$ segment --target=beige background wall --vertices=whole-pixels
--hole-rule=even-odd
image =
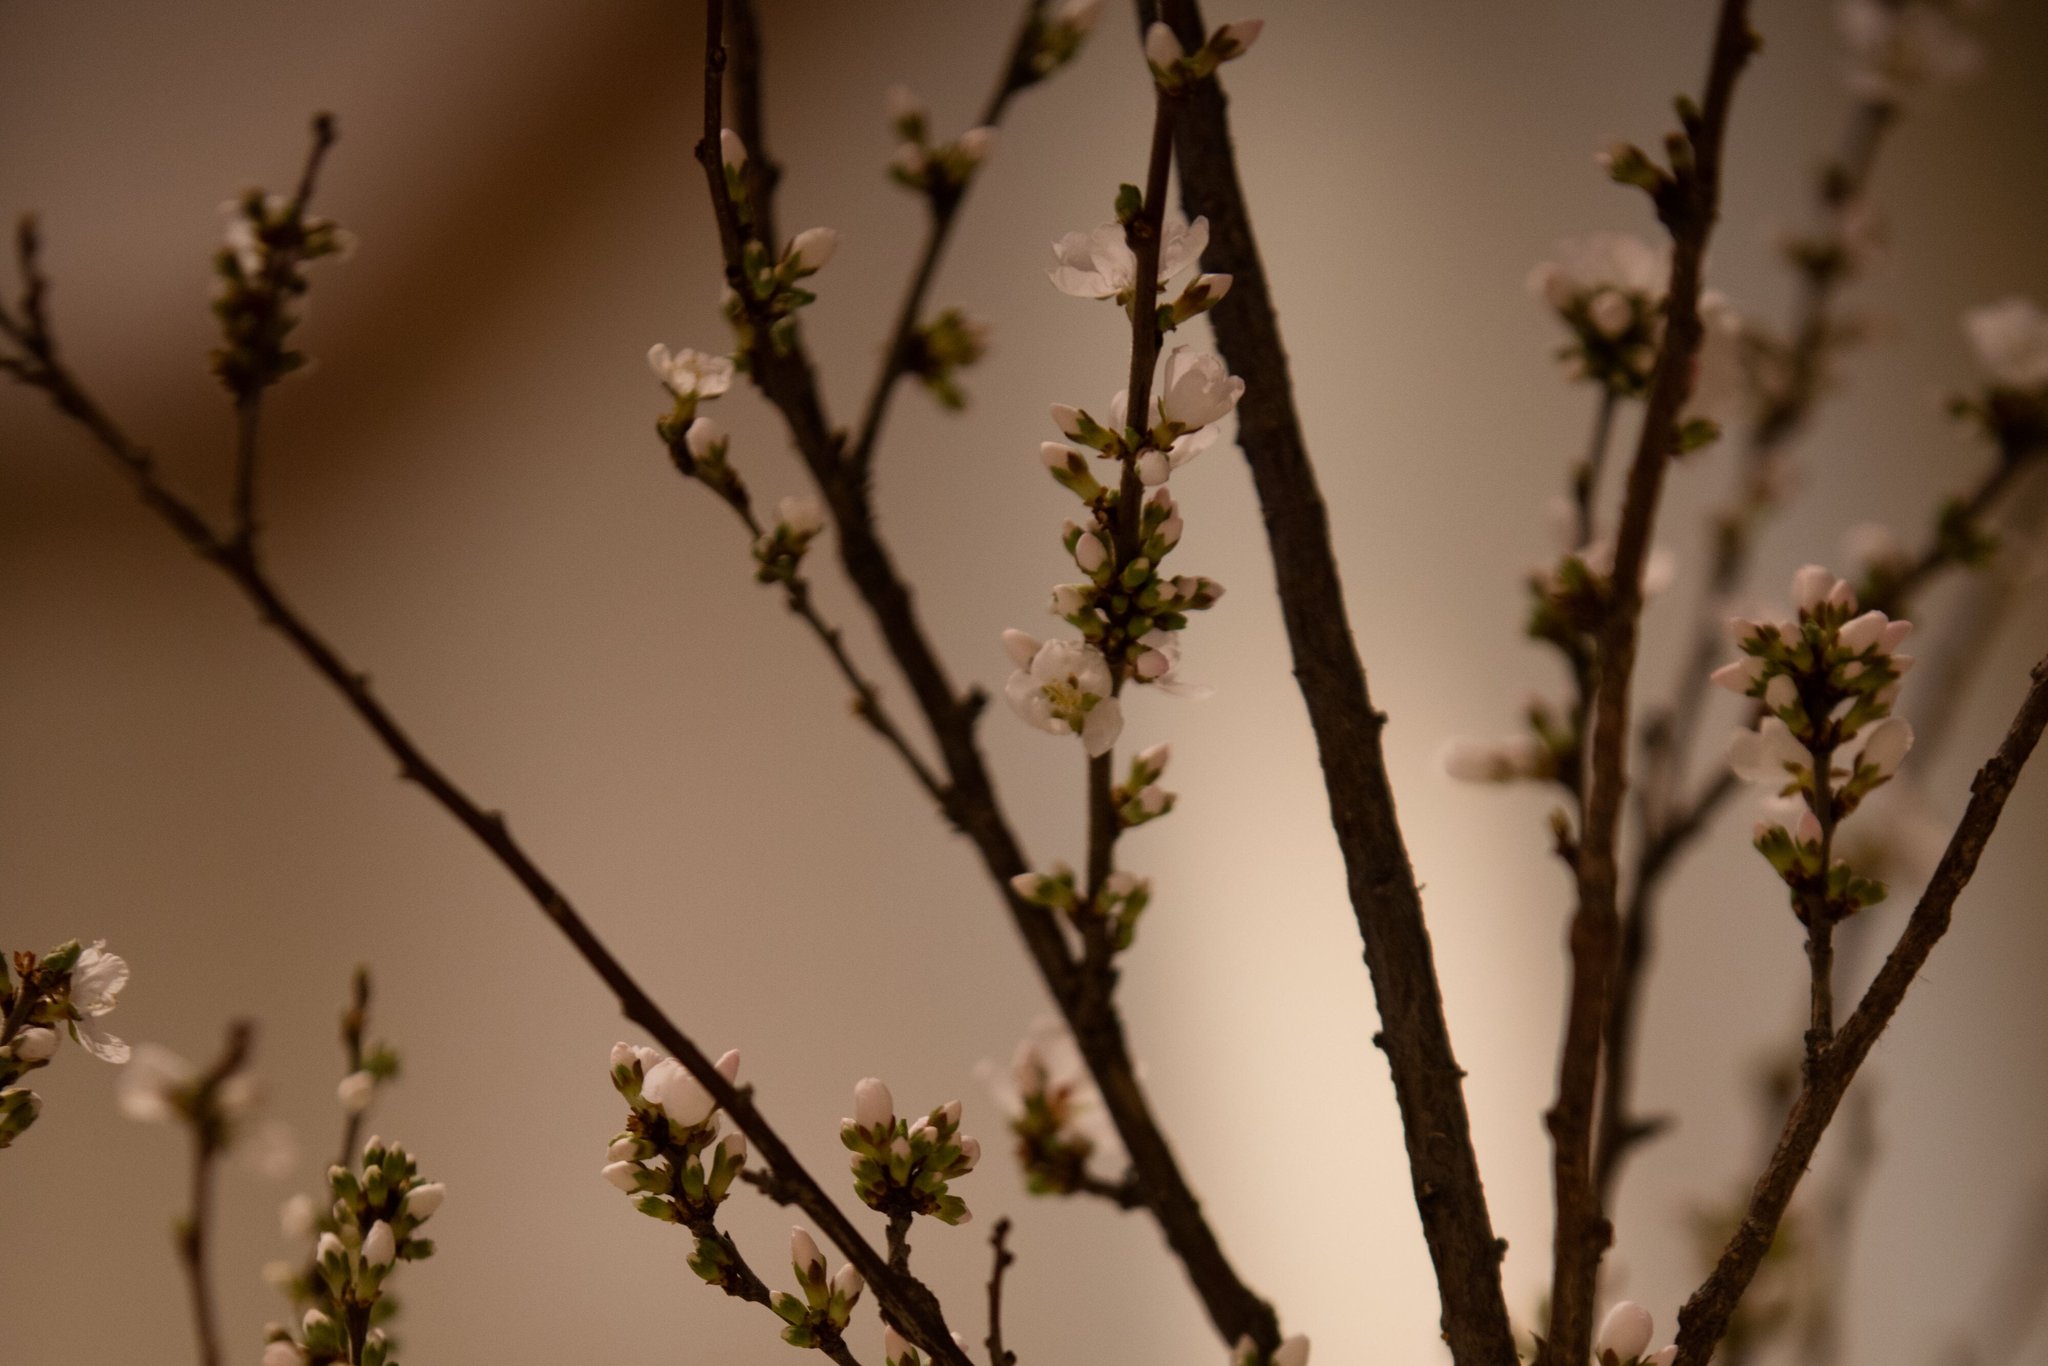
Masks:
[[[308,111],[335,109],[345,132],[322,198],[363,245],[321,276],[305,338],[320,367],[274,402],[271,519],[277,572],[435,752],[511,821],[706,1046],[742,1045],[765,1106],[820,1171],[840,1168],[834,1127],[855,1077],[879,1071],[909,1104],[964,1096],[973,1132],[998,1137],[970,1069],[1006,1052],[1043,998],[974,864],[845,709],[814,646],[748,578],[743,542],[721,508],[674,477],[649,430],[660,400],[639,358],[650,341],[718,346],[713,243],[692,164],[696,8],[653,3],[12,4],[0,12],[0,208],[42,212],[63,339],[92,382],[191,488],[221,492],[226,413],[203,373],[214,203],[247,182],[289,179]],[[595,1176],[617,1113],[602,1059],[619,1028],[603,995],[501,873],[411,790],[349,718],[34,400],[0,392],[0,947],[104,936],[136,965],[119,1032],[204,1054],[233,1013],[262,1021],[261,1069],[310,1150],[290,1190],[311,1182],[335,1131],[333,1022],[349,964],[371,960],[408,1076],[372,1127],[403,1138],[450,1187],[437,1260],[403,1276],[405,1358],[412,1363],[786,1361],[766,1316],[696,1286],[676,1232],[638,1217]],[[1229,73],[1245,169],[1284,321],[1429,910],[1518,1313],[1540,1294],[1549,1212],[1540,1110],[1551,1088],[1566,886],[1543,841],[1544,796],[1454,788],[1432,757],[1447,735],[1504,731],[1525,689],[1555,686],[1551,661],[1519,639],[1520,573],[1550,549],[1540,510],[1580,443],[1591,399],[1553,376],[1553,331],[1520,281],[1561,236],[1651,224],[1588,160],[1611,137],[1657,138],[1671,94],[1698,82],[1710,6],[1673,0],[1352,6],[1272,0],[1260,50]],[[1187,644],[1212,701],[1139,700],[1130,737],[1174,741],[1181,810],[1128,845],[1161,894],[1126,977],[1130,1023],[1163,1115],[1234,1256],[1330,1363],[1434,1361],[1433,1303],[1363,974],[1242,462],[1220,449],[1176,479],[1190,526],[1181,560],[1235,590]],[[1045,285],[1046,243],[1097,220],[1143,156],[1144,84],[1121,12],[1075,69],[1017,105],[936,292],[996,321],[964,418],[904,395],[879,470],[884,519],[959,676],[999,682],[1001,627],[1036,624],[1065,499],[1036,466],[1047,401],[1099,403],[1121,382],[1117,320]],[[1871,1067],[1884,1153],[1853,1266],[1853,1360],[1926,1364],[1980,1299],[2023,1195],[2044,1178],[2044,780],[2024,784],[1950,938]],[[1941,418],[1938,397],[1971,373],[1954,321],[1960,308],[2019,289],[2048,300],[2046,8],[2015,1],[1990,18],[1987,78],[1909,120],[1879,174],[1896,261],[1862,296],[1879,334],[1807,446],[1808,497],[1764,545],[1768,585],[1873,516],[1912,525],[1982,457]],[[885,185],[881,88],[907,78],[953,129],[977,107],[1012,23],[1006,4],[768,4],[785,226],[832,223],[845,238],[807,323],[836,415],[855,412],[918,234],[913,203]],[[1684,871],[1649,1014],[1644,1100],[1684,1121],[1639,1163],[1619,1214],[1624,1285],[1668,1322],[1693,1273],[1684,1215],[1750,1165],[1746,1069],[1797,1022],[1799,938],[1737,812]],[[42,1081],[46,1118],[0,1165],[0,1362],[178,1362],[190,1340],[167,1238],[183,1147],[115,1116],[109,1070],[71,1052]],[[980,1214],[1020,1214],[1012,1341],[1030,1362],[1205,1362],[1221,1356],[1147,1222],[1091,1206],[1030,1203],[1000,1159],[965,1186]],[[1715,282],[1776,318],[1787,293],[1769,246],[1846,113],[1822,5],[1761,5],[1770,47],[1741,90]],[[1076,851],[1078,754],[992,713],[985,736],[1014,815],[1041,860]],[[224,1186],[217,1266],[236,1362],[255,1361],[281,1189],[238,1174]],[[2048,634],[2039,596],[2024,603],[1929,777],[1952,810]],[[922,1236],[925,1269],[978,1338],[981,1228]],[[757,491],[797,487],[776,423],[751,395],[720,406]],[[1678,473],[1665,524],[1689,569],[1726,454]],[[761,1264],[780,1266],[781,1214],[739,1199],[732,1221]],[[884,670],[846,592],[827,576],[822,601]],[[1668,648],[1691,577],[1650,628]]]

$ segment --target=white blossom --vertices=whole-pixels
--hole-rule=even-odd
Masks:
[[[1914,736],[1911,726],[1904,718],[1894,715],[1881,720],[1864,732],[1863,744],[1858,752],[1857,763],[1874,765],[1880,775],[1887,777],[1894,775],[1913,743]]]
[[[964,131],[953,143],[955,151],[969,166],[977,165],[987,158],[998,136],[996,128],[986,126],[978,126]]]
[[[684,1128],[692,1128],[705,1122],[715,1109],[715,1102],[709,1091],[675,1058],[664,1058],[646,1071],[641,1088],[642,1098],[662,1109],[670,1121]]]
[[[1786,723],[1775,715],[1767,715],[1752,729],[1738,730],[1730,740],[1728,760],[1733,771],[1742,780],[1781,787],[1814,769],[1813,755],[1791,732]]]
[[[365,1265],[374,1268],[388,1267],[395,1261],[397,1249],[395,1234],[388,1222],[379,1219],[364,1236],[362,1247],[362,1255]]]
[[[403,1202],[403,1212],[416,1221],[424,1221],[438,1211],[445,1199],[446,1189],[444,1183],[434,1182],[416,1186],[407,1192]]]
[[[1187,54],[1170,26],[1162,22],[1155,22],[1146,29],[1143,43],[1144,53],[1148,63],[1156,70],[1163,71],[1171,67]]]
[[[825,523],[824,511],[817,499],[808,495],[789,495],[780,500],[777,507],[778,525],[797,538],[808,540],[823,530]]]
[[[747,161],[747,150],[743,141],[732,128],[721,129],[720,140],[722,164],[728,169],[735,170],[743,168]]]
[[[1082,642],[1053,640],[1038,644],[1028,663],[1019,667],[1005,685],[1005,697],[1014,711],[1026,722],[1051,734],[1080,734],[1091,758],[1107,752],[1114,744],[1122,725],[1120,702],[1113,694],[1112,671],[1100,651]],[[1027,636],[1020,632],[1005,634],[1005,645],[1015,661]]]
[[[1059,290],[1075,297],[1096,299],[1127,298],[1136,283],[1136,258],[1127,241],[1124,225],[1110,222],[1090,230],[1068,233],[1053,245],[1057,265],[1047,275]],[[1162,224],[1158,276],[1160,285],[1197,263],[1209,240],[1209,227],[1206,217],[1197,217],[1191,224],[1169,215]]]
[[[1528,278],[1528,287],[1554,309],[1562,310],[1583,299],[1589,302],[1610,291],[1651,304],[1662,299],[1668,280],[1668,247],[1651,244],[1629,234],[1599,233],[1561,243],[1558,260],[1537,265]]]
[[[29,1027],[20,1030],[9,1045],[9,1050],[15,1058],[23,1062],[45,1062],[54,1055],[59,1043],[58,1035],[54,1029],[43,1027]]]
[[[315,1231],[318,1209],[311,1195],[299,1194],[286,1199],[280,1207],[279,1220],[281,1230],[286,1238],[301,1242],[312,1237]]]
[[[305,1358],[298,1347],[288,1339],[280,1339],[271,1342],[266,1346],[261,1357],[259,1366],[303,1366]]]
[[[1310,1345],[1308,1337],[1302,1334],[1296,1334],[1288,1337],[1276,1348],[1271,1357],[1271,1366],[1306,1366],[1309,1359]]]
[[[1983,61],[1980,46],[1953,18],[1954,4],[1935,0],[1843,0],[1837,7],[1838,27],[1850,57],[1849,82],[1853,91],[1867,99],[1889,102],[1900,100],[1917,90],[1956,84],[1975,74]]]
[[[337,1098],[345,1111],[352,1114],[359,1114],[365,1111],[372,1101],[376,1085],[376,1079],[371,1073],[359,1070],[344,1077],[337,1086]]]
[[[68,997],[73,1008],[81,1018],[71,1023],[72,1036],[93,1056],[110,1063],[126,1063],[130,1057],[130,1046],[108,1032],[97,1022],[116,1008],[116,996],[125,988],[130,976],[129,966],[120,956],[106,952],[103,939],[82,950],[69,976]]]
[[[2016,389],[2027,390],[2048,386],[2048,314],[2030,299],[2016,296],[1965,313],[1964,328],[1981,363],[1999,384]]]
[[[1057,1100],[1063,1139],[1087,1143],[1105,1168],[1118,1171],[1127,1160],[1125,1150],[1071,1032],[1059,1017],[1047,1015],[1034,1020],[1018,1046],[1007,1069],[984,1060],[975,1070],[1001,1112],[1013,1119],[1023,1115],[1025,1097],[1042,1095]]]
[[[125,1117],[142,1122],[172,1122],[178,1118],[177,1092],[193,1083],[199,1075],[195,1066],[179,1055],[159,1045],[146,1043],[137,1046],[116,1083],[117,1106]]]
[[[1231,60],[1242,56],[1255,44],[1264,26],[1264,19],[1251,19],[1224,23],[1212,37],[1211,43],[1218,53],[1221,60]]]
[[[727,357],[685,348],[673,354],[665,344],[657,343],[648,352],[648,364],[657,376],[679,399],[698,398],[714,398],[728,391],[734,374],[734,363]]]
[[[1221,357],[1180,345],[1167,354],[1156,402],[1161,421],[1184,430],[1205,428],[1233,411],[1245,388],[1244,379],[1230,374]]]
[[[1635,1361],[1647,1351],[1654,1331],[1654,1320],[1649,1311],[1634,1302],[1622,1301],[1612,1308],[1603,1321],[1594,1341],[1595,1356],[1611,1355],[1623,1362]]]
[[[800,1227],[793,1227],[791,1235],[791,1259],[800,1279],[808,1282],[823,1281],[826,1262],[813,1237]]]
[[[833,1293],[849,1307],[858,1300],[865,1286],[865,1281],[858,1269],[850,1263],[845,1263],[832,1278],[831,1285]]]
[[[1206,426],[1182,433],[1163,451],[1149,447],[1138,456],[1136,466],[1141,482],[1149,488],[1165,484],[1171,473],[1211,446],[1219,437],[1214,426]],[[1240,390],[1243,382],[1237,379]]]
[[[893,1127],[895,1118],[893,1098],[889,1089],[879,1078],[867,1077],[857,1083],[855,1089],[855,1123],[862,1128],[873,1131]]]
[[[793,239],[785,255],[785,260],[791,262],[799,273],[808,274],[821,270],[835,254],[838,243],[838,233],[829,227],[815,227],[800,233]]]
[[[638,1179],[641,1168],[638,1163],[629,1161],[614,1161],[604,1166],[599,1173],[606,1181],[625,1193],[634,1193],[638,1188]]]

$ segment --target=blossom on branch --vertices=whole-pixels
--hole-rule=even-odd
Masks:
[[[1041,642],[1021,631],[1005,631],[1003,642],[1017,668],[1005,685],[1005,697],[1014,712],[1031,725],[1054,735],[1079,735],[1091,757],[1108,752],[1121,732],[1123,720],[1108,662],[1100,651],[1082,642],[1053,640]]]
[[[1114,299],[1127,306],[1135,290],[1137,257],[1128,243],[1125,225],[1112,222],[1087,231],[1068,233],[1052,246],[1057,264],[1047,273],[1055,287],[1072,296],[1090,299]],[[1199,216],[1190,223],[1169,215],[1161,225],[1158,282],[1162,288],[1176,275],[1197,264],[1209,240],[1208,219]]]

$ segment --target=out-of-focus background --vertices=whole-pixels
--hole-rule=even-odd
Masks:
[[[191,490],[224,494],[228,412],[204,372],[217,201],[294,175],[311,111],[335,110],[343,132],[320,201],[362,239],[353,260],[320,266],[304,343],[319,363],[270,404],[269,518],[275,572],[439,758],[510,822],[706,1047],[742,1046],[763,1106],[819,1172],[844,1169],[835,1131],[856,1077],[880,1073],[911,1108],[959,1096],[992,1157],[964,1186],[978,1223],[918,1235],[919,1263],[977,1339],[987,1222],[1017,1215],[1010,1340],[1027,1361],[1218,1361],[1222,1353],[1145,1218],[1023,1195],[974,1065],[1004,1057],[1045,999],[974,861],[862,728],[813,643],[760,587],[730,515],[673,473],[650,427],[664,400],[640,359],[649,344],[723,346],[712,229],[695,165],[699,7],[629,1],[300,5],[16,0],[0,9],[0,208],[41,214],[62,342],[89,382]],[[414,790],[328,694],[34,397],[0,393],[0,948],[104,937],[135,966],[116,1032],[208,1056],[233,1015],[260,1021],[259,1069],[305,1155],[282,1186],[236,1168],[224,1182],[215,1261],[233,1361],[252,1363],[279,1304],[257,1271],[289,1254],[275,1207],[316,1182],[337,1134],[335,1019],[353,963],[377,969],[376,1030],[402,1049],[406,1075],[372,1119],[450,1185],[436,1259],[402,1274],[404,1358],[421,1363],[785,1361],[768,1316],[695,1284],[680,1233],[639,1216],[596,1175],[620,1115],[603,1056],[622,1028],[602,991],[496,866]],[[1432,927],[1516,1312],[1532,1325],[1548,1256],[1547,1143],[1568,889],[1544,832],[1548,793],[1458,788],[1435,762],[1447,736],[1507,733],[1526,692],[1558,686],[1553,660],[1520,638],[1523,572],[1555,551],[1543,509],[1581,445],[1593,400],[1555,373],[1556,330],[1522,279],[1565,236],[1653,226],[1640,196],[1604,182],[1590,154],[1618,135],[1653,144],[1703,69],[1712,6],[1696,0],[1350,6],[1271,0],[1259,49],[1227,72],[1242,164],[1289,344]],[[1434,1300],[1356,938],[1242,461],[1221,446],[1175,478],[1189,528],[1178,563],[1234,590],[1187,638],[1186,674],[1216,687],[1211,700],[1137,699],[1128,736],[1174,742],[1178,811],[1125,846],[1158,889],[1123,994],[1156,1103],[1232,1255],[1327,1363],[1437,1361]],[[1049,401],[1099,404],[1122,383],[1119,317],[1047,286],[1048,242],[1106,217],[1114,187],[1142,170],[1148,91],[1128,16],[1113,8],[1078,65],[1016,102],[935,291],[995,325],[964,416],[902,394],[878,465],[882,517],[959,678],[999,683],[1002,627],[1039,625],[1067,501],[1037,465]],[[2048,932],[2041,899],[2048,779],[2025,781],[1947,940],[1866,1072],[1880,1153],[1846,1276],[1850,1361],[1931,1364],[1982,1311],[2048,1169]],[[1876,177],[1893,250],[1853,301],[1873,333],[1799,453],[1805,492],[1763,544],[1763,592],[1870,518],[1922,535],[1934,502],[1988,458],[1939,406],[1972,376],[1959,311],[2017,291],[2048,300],[2048,9],[2014,0],[1985,16],[1983,77],[1910,110]],[[1755,1167],[1754,1067],[1799,1025],[1805,967],[1782,891],[1749,846],[1746,798],[1686,865],[1670,904],[1646,1025],[1643,1100],[1679,1125],[1639,1158],[1621,1201],[1614,1286],[1670,1320],[1697,1275],[1693,1214],[1733,1194]],[[835,418],[852,420],[921,232],[919,205],[885,180],[884,87],[908,80],[951,133],[977,111],[1012,31],[1008,4],[768,4],[769,109],[787,230],[829,223],[844,240],[805,319]],[[178,1362],[192,1349],[169,1233],[187,1161],[181,1137],[117,1117],[111,1070],[69,1049],[38,1080],[46,1115],[0,1163],[0,1362]],[[1739,91],[1712,282],[1772,321],[1790,307],[1776,234],[1805,221],[1810,173],[1849,114],[1828,6],[1761,5],[1767,48]],[[1938,813],[1953,815],[2048,635],[2039,595],[2024,595],[1922,776]],[[1078,852],[1081,755],[995,710],[984,733],[1009,806],[1039,862]],[[1667,690],[1728,449],[1677,470],[1664,522],[1682,579],[1652,610],[1645,686]],[[758,495],[796,491],[800,474],[764,404],[736,390],[716,410]],[[786,1218],[743,1193],[729,1219],[758,1265],[779,1269]],[[900,699],[870,628],[821,557],[821,602]],[[1989,1345],[2048,1362],[2043,1336]]]

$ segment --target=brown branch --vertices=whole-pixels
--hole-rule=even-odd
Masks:
[[[371,977],[367,966],[358,966],[352,978],[350,1003],[341,1017],[341,1038],[349,1076],[362,1070],[364,1057],[364,1037],[368,1020],[368,1009],[371,997]],[[367,1110],[350,1108],[345,1116],[339,1153],[333,1165],[353,1170],[360,1152],[361,1131]]]
[[[998,1220],[991,1233],[992,1266],[988,1284],[988,1333],[986,1341],[991,1366],[1015,1366],[1016,1354],[1005,1349],[1002,1328],[1002,1293],[1005,1274],[1016,1259],[1006,1246],[1012,1222],[1006,1217]]]
[[[907,372],[914,355],[915,337],[927,295],[952,232],[968,185],[961,185],[957,191],[928,197],[931,215],[925,241],[884,350],[880,373],[873,385],[849,457],[858,477],[866,478],[894,390]],[[1001,75],[980,117],[978,126],[997,127],[1012,97],[1039,79],[1028,62],[1046,0],[1028,0]],[[758,108],[758,82],[752,90]],[[735,51],[745,51],[737,41]]]
[[[1212,230],[1206,265],[1233,277],[1232,289],[1210,313],[1219,349],[1248,387],[1238,407],[1238,440],[1252,473],[1273,560],[1281,607],[1297,678],[1318,745],[1332,817],[1381,1021],[1375,1042],[1386,1055],[1400,1112],[1414,1194],[1442,1298],[1442,1328],[1456,1366],[1510,1366],[1517,1357],[1499,1275],[1505,1245],[1494,1233],[1475,1156],[1459,1066],[1453,1053],[1420,895],[1398,823],[1382,745],[1385,716],[1374,708],[1349,624],[1324,503],[1306,447],[1268,280],[1261,262],[1232,148],[1225,95],[1213,79],[1194,85],[1176,133],[1183,206],[1189,217],[1207,216]],[[1166,5],[1165,15],[1186,47],[1206,37],[1198,7],[1191,1]],[[1156,0],[1138,0],[1141,24],[1160,16]]]
[[[1675,178],[1657,195],[1659,212],[1673,236],[1673,252],[1662,343],[1616,534],[1611,606],[1597,634],[1596,691],[1586,792],[1577,859],[1579,905],[1570,926],[1571,982],[1555,1103],[1546,1115],[1554,1146],[1554,1267],[1549,1324],[1541,1360],[1548,1366],[1578,1365],[1590,1355],[1597,1272],[1612,1233],[1594,1179],[1594,1136],[1602,1038],[1611,1007],[1621,934],[1617,907],[1619,822],[1627,784],[1630,696],[1642,606],[1641,577],[1666,471],[1675,450],[1681,410],[1690,393],[1702,330],[1698,298],[1704,253],[1718,214],[1721,161],[1733,85],[1757,44],[1747,19],[1747,0],[1722,0],[1703,100],[1697,110],[1682,108],[1684,140],[1674,139]]]
[[[2032,669],[2031,686],[2002,744],[1973,779],[1970,802],[1941,860],[1894,947],[1858,1005],[1804,1079],[1770,1161],[1753,1190],[1745,1216],[1709,1276],[1679,1313],[1678,1366],[1705,1366],[1775,1236],[1786,1209],[1848,1087],[1951,922],[1954,904],[1974,873],[2010,793],[2048,723],[2048,657]]]
[[[705,128],[697,148],[721,241],[728,278],[753,323],[754,344],[747,353],[749,373],[764,396],[781,412],[795,446],[832,514],[842,566],[871,615],[934,736],[947,780],[948,816],[973,842],[1088,1065],[1131,1160],[1135,1183],[1221,1336],[1231,1343],[1248,1334],[1269,1351],[1280,1339],[1272,1310],[1238,1275],[1201,1210],[1138,1081],[1120,1018],[1110,1002],[1111,974],[1082,972],[1052,912],[1022,900],[1009,882],[1030,867],[1001,807],[974,732],[984,696],[956,691],[915,610],[911,595],[876,527],[867,484],[843,457],[844,442],[826,419],[808,357],[795,330],[787,331],[787,345],[775,345],[744,275],[740,226],[725,184],[718,146],[724,52],[720,5],[707,6]]]
[[[372,691],[367,676],[356,671],[285,599],[245,543],[219,535],[196,508],[159,481],[149,454],[130,440],[89,397],[59,360],[46,331],[24,348],[28,381],[48,394],[62,412],[82,424],[142,497],[202,559],[227,575],[256,609],[264,623],[280,633],[317,673],[331,685],[397,761],[402,779],[417,784],[479,841],[517,881],[614,995],[625,1017],[641,1027],[708,1089],[770,1169],[794,1192],[794,1201],[858,1269],[903,1331],[945,1366],[968,1366],[968,1359],[953,1343],[936,1298],[919,1280],[896,1274],[809,1174],[751,1101],[751,1088],[736,1088],[630,975],[560,889],[511,834],[502,814],[484,808],[423,752]],[[26,279],[37,281],[32,248],[22,262]]]
[[[176,1239],[179,1256],[186,1274],[200,1366],[220,1366],[222,1355],[217,1309],[212,1288],[208,1254],[212,1209],[213,1177],[229,1135],[217,1101],[221,1085],[244,1069],[252,1043],[253,1029],[245,1020],[231,1024],[223,1051],[217,1061],[193,1083],[188,1120],[194,1136],[189,1213],[180,1221]]]

